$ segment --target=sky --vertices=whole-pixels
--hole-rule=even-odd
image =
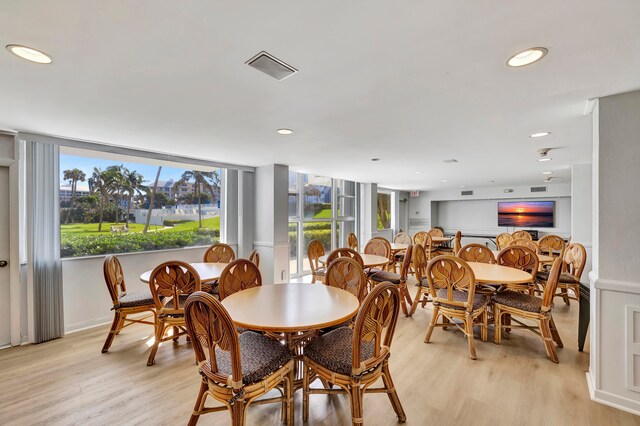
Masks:
[[[144,176],[145,184],[152,184],[157,172],[158,166],[131,162],[110,160],[104,159],[65,154],[60,153],[60,181],[62,185],[69,185],[68,181],[63,180],[64,171],[75,168],[82,170],[86,175],[87,180],[92,175],[95,166],[103,170],[112,165],[124,165],[127,169],[136,171]],[[161,171],[160,180],[167,180],[171,179],[178,180],[186,169],[175,168],[163,166]],[[83,182],[78,182],[78,190],[83,190],[88,191],[89,189],[87,181]]]
[[[520,212],[543,213],[553,214],[554,203],[549,201],[529,201],[525,202],[503,202],[499,203],[499,213],[516,213]]]

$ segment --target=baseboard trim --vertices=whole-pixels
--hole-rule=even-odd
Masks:
[[[640,403],[608,392],[596,389],[595,388],[593,383],[591,374],[587,371],[586,378],[590,397],[592,401],[618,409],[635,415],[640,416]]]
[[[89,329],[111,323],[113,321],[113,317],[105,317],[103,318],[95,319],[73,324],[65,328],[65,335]]]

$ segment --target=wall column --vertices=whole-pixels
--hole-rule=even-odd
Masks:
[[[640,91],[601,98],[593,113],[594,126],[593,191],[593,270],[590,275],[591,291],[591,364],[587,376],[593,400],[640,415],[640,338],[640,268],[640,227],[637,220],[640,216],[639,168],[640,148],[639,138],[640,132]]]
[[[592,164],[577,164],[572,166],[571,191],[571,237],[572,241],[584,245],[587,252],[587,260],[581,281],[586,284],[590,281],[588,275],[591,270],[592,256]]]
[[[361,251],[367,242],[372,238],[378,236],[377,227],[377,184],[373,183],[362,183],[360,193],[361,195],[360,224],[359,247]]]
[[[264,284],[287,282],[289,278],[288,233],[288,165],[267,165],[256,168],[255,174],[254,197],[255,202],[254,209],[254,246],[259,252],[261,256],[261,262],[260,267]]]

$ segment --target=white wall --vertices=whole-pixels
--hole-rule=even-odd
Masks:
[[[449,232],[462,231],[463,235],[467,233],[494,234],[505,232],[513,232],[514,227],[498,227],[497,200],[459,200],[457,201],[443,201],[435,202],[437,206],[437,221],[435,225],[442,227]],[[554,228],[526,228],[529,229],[537,229],[543,233],[551,233],[568,236],[571,230],[571,199],[567,197],[557,197],[540,199],[546,201],[555,201]]]
[[[113,319],[112,303],[103,276],[103,264],[105,256],[93,256],[91,257],[63,259],[63,292],[65,332],[70,332],[108,322]],[[206,248],[189,248],[117,255],[123,268],[128,291],[148,289],[148,285],[140,281],[139,277],[143,272],[151,270],[163,262],[171,260],[179,260],[189,262],[201,262]]]
[[[585,284],[589,283],[589,274],[592,269],[592,259],[593,255],[592,248],[592,205],[593,201],[592,194],[592,164],[578,164],[572,166],[571,207],[571,231],[572,241],[582,244],[585,248],[587,252],[587,260],[581,280]]]
[[[637,164],[640,156],[640,91],[600,98],[599,105],[594,112],[594,165],[593,169],[594,199],[595,204],[593,233],[594,247],[594,270],[591,276],[591,322],[592,334],[591,364],[588,376],[592,397],[596,400],[640,415],[640,228],[638,221],[640,214],[640,169]]]
[[[571,185],[566,183],[534,185],[547,187],[547,193],[531,193],[529,188],[533,185],[521,186],[501,186],[473,188],[467,188],[463,190],[473,190],[474,194],[470,196],[460,196],[461,189],[453,189],[421,192],[419,197],[409,197],[409,231],[412,235],[421,230],[427,230],[435,226],[441,226],[448,232],[454,232],[460,230],[465,234],[495,235],[502,232],[507,232],[507,227],[497,227],[497,201],[502,200],[551,200],[556,201],[555,221],[555,228],[527,228],[539,230],[541,234],[554,233],[567,237],[571,234]],[[504,193],[505,188],[513,189],[512,193]],[[471,239],[465,239],[464,244],[476,241]],[[477,240],[482,244],[487,240]],[[515,228],[509,227],[510,232]]]

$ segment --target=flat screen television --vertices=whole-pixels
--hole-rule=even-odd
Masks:
[[[498,202],[498,226],[511,227],[554,227],[554,213],[555,201],[517,201],[515,202]]]

